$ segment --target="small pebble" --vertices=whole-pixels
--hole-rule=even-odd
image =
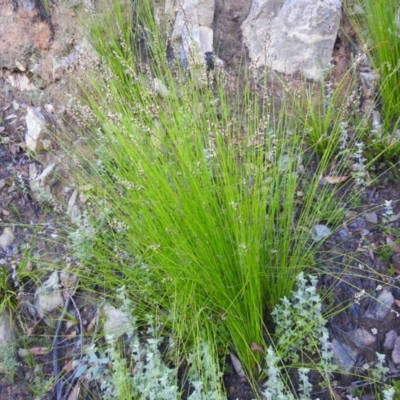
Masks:
[[[3,232],[0,236],[0,247],[5,251],[10,247],[14,240],[14,234],[11,228],[7,227],[6,226],[3,230]]]
[[[398,336],[397,332],[395,330],[391,330],[385,334],[385,340],[383,346],[388,349],[390,350],[394,348],[395,343]]]
[[[349,234],[347,230],[345,229],[341,229],[338,233],[339,236],[341,240],[346,240],[349,236]]]

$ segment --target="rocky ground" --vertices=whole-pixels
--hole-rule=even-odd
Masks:
[[[9,380],[0,359],[0,399],[57,398],[51,377],[62,370],[71,388],[68,400],[77,398],[74,380],[67,379],[72,368],[71,360],[79,354],[81,347],[80,336],[93,330],[98,313],[95,298],[88,302],[84,294],[74,291],[74,275],[69,273],[74,266],[66,247],[55,240],[63,234],[62,226],[66,215],[71,216],[77,201],[74,181],[70,179],[68,164],[72,161],[57,136],[74,136],[68,123],[72,96],[76,93],[75,76],[83,75],[81,59],[88,49],[76,28],[76,1],[70,1],[51,8],[51,19],[41,2],[0,0],[0,268],[10,288],[9,292],[0,293],[11,304],[12,314],[3,313],[0,319],[0,344],[7,344],[12,338],[18,341],[17,357],[19,364],[14,380]],[[336,376],[335,399],[346,399],[352,388],[365,388],[363,399],[374,399],[370,385],[365,379],[376,362],[375,352],[385,353],[391,378],[399,379],[400,348],[400,208],[395,203],[391,216],[380,209],[385,200],[397,200],[400,196],[398,184],[387,184],[389,176],[385,174],[378,183],[366,189],[362,202],[347,217],[350,222],[328,240],[319,259],[322,270],[319,283],[321,290],[332,289],[329,304],[345,306],[345,310],[331,318],[329,325],[336,361],[344,365],[347,373]],[[351,48],[346,34],[338,37],[333,60],[335,64],[334,75],[341,76],[349,65]],[[252,395],[248,385],[233,374],[225,379],[230,398],[251,399]],[[59,348],[62,361],[55,364],[54,338],[65,338]],[[73,316],[70,323],[60,324],[66,310]],[[322,390],[318,398],[331,398]],[[346,22],[347,34],[355,34]],[[53,289],[63,287],[61,292]]]

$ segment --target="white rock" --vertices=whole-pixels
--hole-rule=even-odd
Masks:
[[[170,94],[170,93],[168,89],[164,83],[158,78],[154,78],[153,81],[154,89],[158,95],[162,97],[163,98],[167,98]]]
[[[315,225],[312,231],[312,236],[315,241],[320,241],[326,237],[331,234],[331,230],[327,226],[319,224],[317,225]]]
[[[8,345],[14,341],[16,337],[15,332],[11,325],[10,320],[10,316],[6,309],[4,309],[2,313],[0,315],[0,346],[4,346]]]
[[[242,29],[244,41],[248,49],[251,60],[256,63],[257,67],[268,66],[279,72],[291,74],[298,71],[302,72],[306,78],[317,80],[322,79],[331,59],[341,14],[341,0],[253,0],[252,6],[249,15],[242,24]]]
[[[382,136],[382,126],[381,117],[379,111],[375,111],[377,110],[373,111],[371,117],[372,121],[372,125],[373,131],[379,138]]]
[[[64,299],[61,291],[60,284],[59,271],[54,271],[46,281],[36,290],[34,300],[34,305],[40,317],[42,318],[48,313],[52,311],[56,308],[64,306]]]
[[[43,195],[45,193],[50,200],[52,197],[50,187],[47,183],[48,183],[48,179],[53,171],[56,165],[55,163],[51,163],[44,169],[40,175],[29,181],[31,190],[33,195],[35,199],[38,199],[39,194]],[[32,171],[32,177],[35,173],[35,168],[29,169],[30,175]],[[37,176],[37,170],[36,173]]]
[[[106,339],[107,340],[111,341],[119,337],[124,334],[132,331],[132,319],[129,314],[118,309],[109,304],[106,304],[103,309],[106,318],[104,325],[104,331]]]
[[[45,104],[44,107],[47,113],[52,114],[54,114],[55,110],[54,106],[53,105],[48,103],[49,104]]]
[[[21,62],[17,61],[16,60],[15,64],[18,69],[22,72],[26,71],[26,68]]]
[[[35,178],[39,175],[38,174],[37,168],[35,163],[30,163],[29,166],[29,179],[32,180],[37,179]]]
[[[79,207],[76,203],[78,194],[78,190],[74,190],[74,191],[69,199],[67,206],[67,210],[66,212],[73,222],[77,222],[77,224],[80,220],[81,215]]]
[[[213,25],[215,5],[215,0],[185,0],[179,9],[176,18],[172,34],[172,40],[182,42],[183,49],[186,54],[186,58],[193,56],[193,45],[198,53],[197,57],[194,61],[197,63],[203,61],[204,53],[213,51]],[[167,13],[171,13],[169,4]]]
[[[36,89],[27,76],[23,74],[11,74],[9,75],[8,76],[8,80],[12,87],[20,91],[31,91]]]
[[[241,26],[244,41],[249,51],[250,58],[254,61],[259,57],[265,58],[268,45],[269,38],[271,31],[272,22],[280,12],[286,0],[253,0],[251,6],[248,16],[243,22]],[[265,60],[259,59],[257,65],[260,66],[265,65]]]
[[[41,114],[30,107],[27,107],[27,113],[26,117],[27,131],[25,137],[26,144],[29,151],[35,152],[37,148],[39,140],[43,134],[46,123],[44,118]]]
[[[11,228],[7,227],[6,226],[3,230],[3,232],[0,236],[0,246],[4,251],[8,248],[7,247],[11,246],[13,242],[15,237],[13,232]]]

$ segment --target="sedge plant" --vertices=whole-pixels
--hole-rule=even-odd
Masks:
[[[296,109],[292,104],[283,104],[279,111],[261,104],[251,87],[238,85],[234,95],[229,91],[225,71],[211,71],[195,62],[187,67],[167,60],[166,40],[158,33],[152,1],[136,2],[115,1],[92,21],[90,40],[99,57],[92,80],[82,85],[86,127],[79,146],[73,148],[75,160],[85,186],[86,210],[76,221],[80,221],[77,231],[71,233],[75,252],[79,251],[84,284],[111,297],[123,285],[135,305],[135,312],[139,321],[145,321],[147,314],[157,315],[162,326],[174,340],[179,351],[174,361],[175,366],[185,360],[199,359],[201,351],[193,352],[193,346],[206,344],[216,364],[222,363],[228,349],[236,354],[248,379],[254,384],[264,362],[263,353],[253,348],[266,348],[266,320],[281,298],[288,297],[300,272],[314,267],[314,257],[319,245],[313,235],[313,227],[323,219],[325,224],[336,223],[342,212],[332,200],[337,190],[320,185],[321,178],[335,162],[334,151],[325,152],[311,174],[306,172],[314,158],[306,137],[304,120],[286,111]],[[198,361],[198,376],[208,376]]]

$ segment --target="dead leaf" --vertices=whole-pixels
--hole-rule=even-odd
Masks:
[[[357,216],[357,212],[352,210],[348,211],[345,215],[345,217],[350,219],[351,218],[355,218]]]
[[[40,324],[41,320],[39,319],[33,326],[28,328],[27,331],[27,335],[28,337],[32,336],[37,326]]]
[[[28,349],[29,354],[37,356],[39,355],[43,355],[48,353],[49,352],[49,348],[45,347],[35,347]]]
[[[24,142],[18,142],[20,143],[16,143],[15,146],[17,146],[24,150],[27,148],[26,143]]]
[[[396,254],[400,253],[400,251],[399,240],[392,236],[386,236],[385,240],[387,245],[388,245],[394,254]]]
[[[397,214],[388,218],[388,222],[394,222],[398,220],[399,218],[400,220],[400,213]]]
[[[86,328],[86,332],[90,332],[93,328],[97,322],[98,316],[99,315],[95,315],[89,323]]]
[[[257,344],[256,342],[252,342],[251,346],[251,350],[254,351],[260,352],[261,353],[265,353],[265,352],[262,347]]]
[[[351,176],[327,176],[323,179],[325,179],[325,181],[331,184],[334,184],[346,181]]]
[[[394,301],[397,306],[400,307],[400,300],[395,299]]]
[[[34,327],[29,327],[27,330],[27,337],[31,337],[33,334],[34,330],[36,326],[32,326]]]
[[[334,388],[332,391],[333,396],[335,400],[343,400],[343,398]]]
[[[400,253],[400,246],[395,246],[397,247],[392,247],[392,251],[395,255],[396,254]],[[398,244],[398,242],[395,243]]]
[[[10,152],[12,155],[16,155],[18,151],[17,145],[16,147],[14,144],[10,143],[8,145],[8,148]]]
[[[369,254],[371,261],[374,261],[374,254],[372,249],[368,246],[361,246],[359,247],[355,250],[359,252],[363,252],[367,251]]]
[[[72,333],[66,336],[67,340],[71,340],[76,337],[77,334],[76,331],[72,331]]]
[[[400,269],[393,266],[393,269],[396,274],[400,275]]]
[[[63,371],[67,373],[71,372],[73,369],[73,363],[71,358],[68,362],[67,360],[63,368]]]
[[[78,381],[71,391],[69,395],[68,396],[67,400],[77,400],[79,396],[80,388],[80,381]]]
[[[392,236],[386,236],[386,244],[391,245],[394,241],[394,237]]]
[[[240,378],[245,378],[245,373],[244,373],[242,365],[239,359],[232,353],[230,353],[232,364],[237,374]]]

